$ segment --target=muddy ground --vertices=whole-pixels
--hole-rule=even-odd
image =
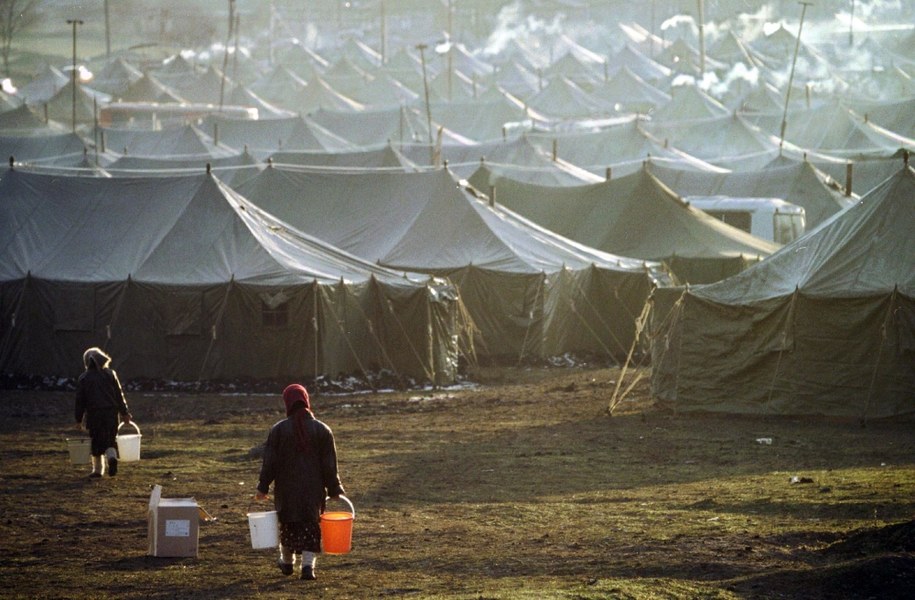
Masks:
[[[653,405],[644,378],[610,416],[606,410],[620,372],[607,368],[480,369],[466,385],[450,389],[314,397],[315,413],[336,432],[341,476],[356,510],[352,553],[319,556],[316,582],[281,576],[272,551],[251,549],[246,512],[265,507],[251,501],[260,464],[257,450],[271,425],[283,416],[279,394],[127,393],[131,408],[143,434],[140,462],[123,463],[116,478],[88,479],[88,466],[71,464],[65,439],[79,435],[72,427],[72,392],[0,390],[0,596],[7,598],[396,598],[501,599],[514,598],[910,598],[915,584],[915,419],[909,417],[866,423],[818,418],[672,414]],[[193,497],[215,520],[200,523],[198,557],[166,558],[147,556],[147,504],[154,484],[162,484],[165,497]]]

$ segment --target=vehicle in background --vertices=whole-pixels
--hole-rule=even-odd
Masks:
[[[99,108],[99,124],[103,127],[148,127],[154,130],[161,129],[163,125],[178,125],[197,124],[203,119],[211,115],[225,116],[231,118],[256,120],[259,116],[257,107],[226,105],[219,105],[204,103],[185,103],[129,102],[111,102]]]
[[[690,205],[730,225],[760,238],[784,245],[800,237],[805,231],[805,209],[778,198],[762,197],[700,196],[688,196],[683,199]]]

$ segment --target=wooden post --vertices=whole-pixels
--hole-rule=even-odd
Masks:
[[[853,165],[851,161],[846,164],[846,175],[845,196],[849,198],[852,194],[853,172]]]

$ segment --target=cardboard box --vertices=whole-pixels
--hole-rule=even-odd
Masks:
[[[161,498],[162,486],[155,485],[150,496],[148,518],[148,555],[160,557],[196,557],[198,553],[199,527],[200,510],[194,498]]]

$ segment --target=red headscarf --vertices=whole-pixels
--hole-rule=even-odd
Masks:
[[[300,451],[305,452],[309,449],[309,438],[306,420],[306,412],[309,416],[313,416],[311,412],[310,398],[305,387],[299,384],[291,384],[284,389],[283,394],[283,399],[285,404],[287,417],[291,417],[293,421],[296,439],[296,445]],[[297,411],[296,407],[301,404],[301,407]]]
[[[286,413],[288,417],[292,412],[292,408],[298,403],[301,402],[307,410],[311,410],[309,395],[305,387],[299,384],[291,384],[285,388],[282,394],[286,409]]]

